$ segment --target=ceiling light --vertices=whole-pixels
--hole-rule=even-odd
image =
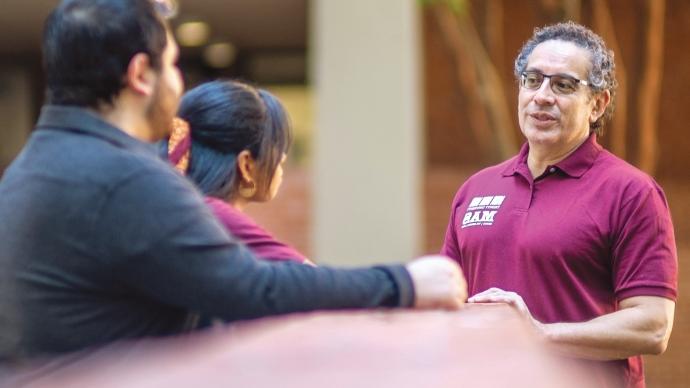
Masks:
[[[226,42],[222,42],[220,43],[215,43],[208,46],[204,49],[203,55],[204,59],[209,66],[215,68],[227,68],[234,62],[237,51],[233,44]]]
[[[210,28],[208,24],[198,21],[191,22],[186,22],[179,25],[176,30],[176,34],[180,45],[190,47],[196,47],[204,45],[208,40],[210,36]]]

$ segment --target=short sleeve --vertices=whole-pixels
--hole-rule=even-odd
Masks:
[[[664,297],[675,301],[677,294],[677,273],[678,267],[674,233],[669,208],[661,188],[655,185],[637,193],[623,204],[618,220],[618,226],[612,246],[613,254],[613,279],[616,298],[620,300],[635,296],[655,296]]]
[[[451,210],[450,217],[447,228],[443,245],[440,253],[449,257],[456,261],[460,265],[462,264],[461,259],[460,251],[457,240],[457,233],[455,223],[456,213],[458,205],[458,201],[459,193],[455,197],[452,204]]]

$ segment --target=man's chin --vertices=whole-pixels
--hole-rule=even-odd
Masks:
[[[557,126],[553,125],[548,127],[531,127],[524,131],[524,134],[527,140],[531,143],[547,144],[556,142],[558,139],[558,130]]]

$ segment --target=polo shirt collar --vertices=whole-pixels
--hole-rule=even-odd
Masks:
[[[574,178],[579,178],[592,167],[597,157],[603,148],[596,142],[596,134],[592,133],[585,142],[578,147],[574,152],[565,159],[553,165],[567,175]],[[522,146],[519,153],[506,167],[502,172],[502,176],[511,176],[517,173],[522,169],[527,169],[527,158],[529,150],[529,145],[526,141]]]
[[[525,142],[522,146],[517,156],[513,158],[502,172],[503,177],[512,176],[517,174],[521,165],[523,165],[526,167],[529,148],[528,142]]]
[[[568,175],[572,177],[579,178],[591,168],[602,149],[602,147],[596,142],[596,134],[592,133],[584,143],[575,151],[565,159],[554,165]]]
[[[46,105],[42,107],[36,127],[37,129],[48,130],[66,130],[79,132],[89,136],[101,138],[120,147],[124,148],[144,150],[147,152],[155,152],[153,145],[139,140],[131,136],[122,130],[110,124],[104,120],[95,112],[87,108],[75,106],[57,105]]]

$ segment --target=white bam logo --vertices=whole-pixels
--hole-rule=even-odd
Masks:
[[[474,197],[471,201],[463,218],[462,224],[462,228],[474,226],[489,226],[493,224],[495,215],[505,199],[505,195],[500,195],[496,196]]]

